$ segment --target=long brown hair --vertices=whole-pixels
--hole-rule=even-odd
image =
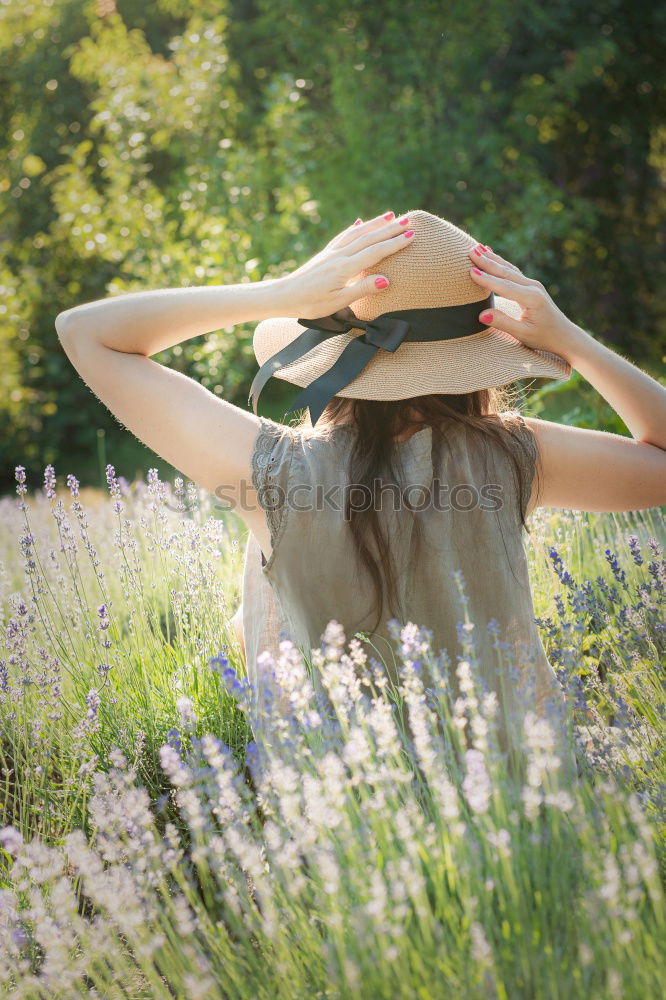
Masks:
[[[480,437],[488,436],[497,442],[512,462],[518,494],[521,527],[529,533],[525,520],[529,497],[526,476],[527,463],[524,443],[511,428],[511,421],[499,417],[510,410],[514,401],[507,387],[494,387],[461,394],[437,393],[394,401],[365,400],[333,397],[312,430],[307,409],[294,425],[299,431],[311,429],[311,434],[324,435],[342,423],[356,427],[348,471],[349,482],[362,487],[373,499],[372,503],[360,507],[353,504],[352,491],[347,491],[345,513],[353,536],[358,557],[369,572],[374,591],[374,602],[377,618],[371,631],[375,631],[381,620],[385,596],[390,615],[398,617],[401,612],[398,599],[397,578],[389,541],[382,529],[375,500],[381,484],[388,482],[387,475],[397,482],[395,464],[400,455],[393,439],[409,429],[430,426],[437,437],[437,448],[446,440],[446,429],[452,422],[464,424]],[[417,511],[410,511],[415,519],[413,538],[419,546],[422,536],[422,526]],[[376,557],[369,544],[370,537],[375,543]]]

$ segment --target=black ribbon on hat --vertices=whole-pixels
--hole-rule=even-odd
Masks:
[[[314,348],[328,339],[355,329],[363,329],[365,333],[351,340],[331,367],[299,393],[287,412],[308,406],[313,427],[326,406],[338,392],[356,378],[380,348],[394,353],[403,342],[435,342],[471,336],[488,328],[477,319],[481,310],[494,307],[494,295],[491,291],[486,299],[466,304],[433,308],[399,310],[382,314],[369,321],[360,320],[348,306],[326,317],[315,319],[298,319],[298,323],[307,328],[297,338],[266,361],[260,368],[253,379],[248,399],[256,415],[259,396],[264,386],[276,371],[298,360]]]

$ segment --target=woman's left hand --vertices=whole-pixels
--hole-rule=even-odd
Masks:
[[[582,330],[560,310],[540,281],[527,277],[518,267],[490,249],[479,244],[468,251],[468,255],[476,264],[470,268],[470,276],[486,293],[491,292],[517,303],[522,309],[521,319],[517,320],[498,308],[489,309],[479,315],[480,321],[509,334],[528,348],[550,352],[569,360],[569,356],[579,342]]]
[[[384,259],[409,245],[414,240],[414,233],[409,228],[409,218],[396,219],[391,212],[364,223],[359,220],[336,236],[323,250],[295,271],[280,279],[288,290],[289,316],[311,319],[326,317],[365,296],[383,291],[389,284],[388,279],[379,272],[354,281],[363,270],[374,268]]]

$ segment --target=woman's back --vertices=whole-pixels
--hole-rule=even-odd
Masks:
[[[484,685],[497,693],[505,711],[528,707],[530,685],[538,711],[545,710],[547,696],[555,694],[555,704],[561,703],[563,693],[537,632],[520,517],[517,483],[509,456],[488,434],[476,433],[463,422],[449,421],[442,433],[428,426],[395,445],[401,490],[384,491],[379,517],[389,539],[396,572],[400,624],[415,623],[431,630],[433,653],[442,651],[453,691],[457,691],[456,666],[465,656],[460,640],[465,621],[474,623],[464,634],[474,642]],[[306,652],[320,644],[325,627],[332,618],[342,625],[348,642],[356,632],[370,631],[376,620],[370,576],[357,558],[345,510],[349,457],[356,431],[353,426],[337,426],[324,435],[283,426],[263,418],[252,461],[253,484],[267,513],[273,549],[267,564],[253,534],[248,538],[243,581],[243,628],[250,681],[257,684],[256,657],[266,648],[276,657],[281,633]],[[392,682],[398,685],[398,661],[385,614],[365,650],[382,661]],[[536,444],[519,414],[506,414],[501,418],[520,438],[526,450],[518,449],[529,492],[536,468]],[[519,688],[517,675],[507,673],[503,695],[497,640],[511,644],[514,663],[528,689]],[[455,579],[461,574],[467,604],[462,599]],[[353,499],[357,504],[365,498],[360,489]],[[405,507],[406,501],[419,512],[413,516]],[[503,649],[505,671],[511,660]],[[432,681],[424,671],[422,678],[427,687]],[[420,541],[413,517],[420,522]]]

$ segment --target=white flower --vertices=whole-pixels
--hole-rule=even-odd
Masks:
[[[463,781],[463,789],[471,809],[477,813],[484,813],[488,809],[492,787],[484,762],[483,754],[478,749],[467,749],[466,754],[466,762],[467,772]]]
[[[13,826],[6,826],[0,830],[0,843],[6,852],[12,855],[18,854],[23,843],[23,838],[21,832]]]
[[[184,696],[177,699],[176,704],[176,708],[179,714],[182,726],[196,725],[197,718],[193,708],[193,704],[190,698]]]

